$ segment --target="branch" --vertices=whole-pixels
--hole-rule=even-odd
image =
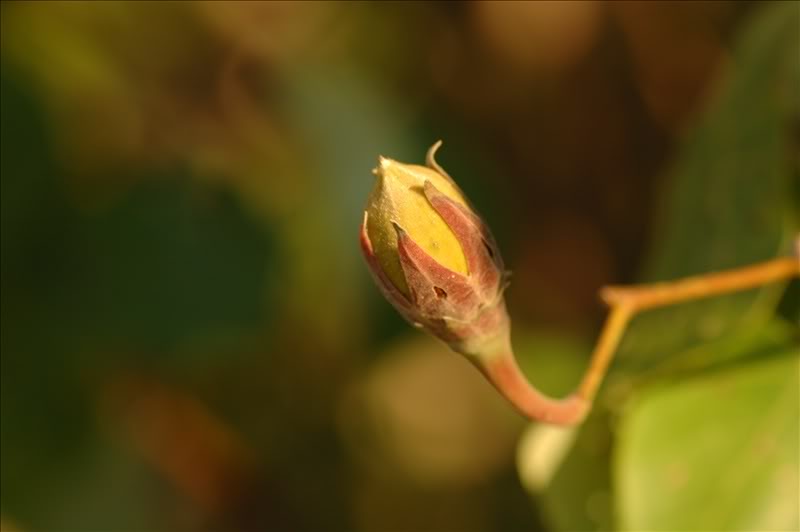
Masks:
[[[800,260],[791,256],[737,269],[691,277],[676,281],[628,287],[622,286],[611,286],[603,288],[600,293],[601,297],[609,306],[628,305],[635,311],[640,311],[731,292],[744,290],[783,280],[787,280],[800,275]]]

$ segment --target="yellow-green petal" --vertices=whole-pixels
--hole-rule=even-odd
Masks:
[[[367,232],[377,259],[383,270],[395,286],[404,294],[409,295],[409,290],[399,260],[397,246],[397,236],[392,222],[396,223],[427,253],[440,264],[455,272],[467,275],[468,271],[464,253],[454,234],[441,217],[431,206],[424,194],[423,187],[427,179],[443,194],[463,205],[467,205],[457,188],[451,181],[434,170],[423,166],[404,164],[381,156],[378,167],[374,170],[377,180],[367,202]]]

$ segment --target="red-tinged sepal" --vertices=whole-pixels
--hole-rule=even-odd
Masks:
[[[411,303],[426,320],[446,318],[461,320],[470,319],[475,313],[480,304],[480,300],[468,278],[441,265],[426,253],[397,223],[393,223],[397,236],[399,260],[411,295]]]
[[[470,277],[473,285],[484,299],[493,300],[504,287],[503,282],[503,265],[493,237],[488,229],[479,217],[460,204],[440,192],[430,181],[425,181],[424,186],[424,193],[432,206],[448,225],[461,245],[466,259]]]

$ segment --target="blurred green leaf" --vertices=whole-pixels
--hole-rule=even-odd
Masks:
[[[70,289],[82,294],[80,307],[73,310],[81,313],[81,327],[92,323],[106,340],[121,341],[142,348],[173,349],[187,343],[198,345],[215,345],[262,326],[266,317],[271,243],[260,227],[245,215],[233,194],[225,190],[196,185],[171,175],[138,186],[108,212],[84,218],[81,231],[74,244],[81,253],[74,259],[80,267]]]
[[[795,343],[761,354],[761,361],[735,365],[729,368],[643,391],[633,402],[623,420],[618,436],[619,444],[615,451],[615,485],[619,524],[626,530],[795,530],[800,524],[800,463],[797,446],[800,420],[798,382],[800,354]]]
[[[661,216],[664,222],[654,241],[657,247],[644,276],[647,281],[672,279],[738,266],[769,259],[787,251],[790,225],[797,213],[791,188],[796,169],[792,162],[791,144],[800,106],[800,63],[797,59],[797,44],[800,39],[800,21],[795,3],[780,3],[766,6],[743,33],[734,52],[731,75],[709,110],[685,140],[685,145],[673,169]],[[756,290],[647,312],[634,320],[619,350],[619,358],[627,368],[635,371],[658,363],[678,350],[716,338],[749,324],[763,323],[773,312],[783,288],[773,285]]]
[[[760,359],[763,354],[777,348],[795,343],[800,343],[800,329],[797,324],[776,317],[766,323],[752,324],[713,340],[677,351],[659,365],[635,375],[627,374],[617,374],[610,382],[607,399],[611,402],[623,401],[630,390],[662,379],[704,370],[715,364],[722,366],[727,362],[732,363],[744,358]]]
[[[105,348],[125,343],[134,350],[171,350],[191,344],[215,347],[240,334],[260,329],[267,321],[269,308],[265,305],[274,276],[271,236],[243,208],[232,191],[193,180],[178,167],[162,172],[139,168],[118,170],[139,184],[102,211],[85,212],[78,208],[69,189],[70,174],[60,165],[48,138],[37,102],[29,100],[4,71],[2,110],[2,274],[4,325],[13,325],[13,335],[30,335],[45,327],[67,349],[77,341],[81,348]],[[118,176],[107,177],[112,184]]]
[[[17,74],[4,68],[0,72],[1,89],[0,182],[2,273],[2,317],[0,389],[0,440],[2,512],[38,529],[56,529],[59,517],[70,523],[95,512],[65,505],[42,505],[51,490],[69,491],[77,500],[79,491],[100,488],[81,484],[99,481],[90,475],[91,452],[103,447],[94,415],[96,396],[106,370],[123,365],[141,366],[154,361],[162,362],[181,350],[192,363],[207,352],[230,355],[229,347],[247,340],[243,333],[262,330],[271,315],[265,302],[273,282],[270,236],[249,216],[230,191],[191,181],[180,170],[165,175],[134,168],[141,183],[102,211],[86,212],[79,208],[66,171],[56,156],[43,108]],[[138,490],[118,485],[122,498]],[[132,511],[142,501],[127,501]]]
[[[65,464],[85,445],[91,421],[85,395],[81,390],[81,377],[69,357],[64,356],[65,314],[54,311],[54,294],[58,294],[65,269],[63,238],[74,227],[75,217],[66,204],[62,188],[56,185],[55,178],[59,169],[52,157],[43,114],[21,85],[13,82],[4,67],[0,72],[0,116],[0,255],[2,323],[0,339],[0,487],[3,514],[21,517],[37,514],[42,503],[38,489],[44,478],[58,478],[66,474]]]

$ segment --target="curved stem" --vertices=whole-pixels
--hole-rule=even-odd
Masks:
[[[572,425],[580,423],[585,417],[590,407],[590,403],[577,395],[573,394],[563,399],[552,398],[542,393],[531,384],[522,372],[509,348],[509,350],[492,357],[480,368],[491,383],[519,412],[530,419],[560,425]]]
[[[527,379],[517,364],[510,343],[506,343],[500,352],[488,358],[481,369],[491,383],[519,412],[531,419],[561,425],[572,425],[580,423],[587,415],[596,392],[607,370],[632,314],[631,308],[625,304],[613,308],[607,319],[591,358],[589,366],[576,392],[562,399],[551,398],[538,390]]]
[[[753,288],[770,283],[800,277],[800,260],[795,256],[775,259],[748,267],[696,276],[674,281],[628,287],[611,286],[601,289],[601,297],[611,308],[585,373],[575,393],[563,399],[551,398],[539,391],[528,381],[515,360],[507,329],[500,344],[478,358],[480,369],[499,392],[521,413],[531,419],[561,425],[573,425],[582,422],[588,413],[597,391],[606,373],[631,318],[638,312],[645,310],[711,296]],[[504,308],[497,310],[505,312]]]
[[[544,394],[531,384],[519,367],[515,358],[510,337],[510,320],[507,313],[504,301],[500,299],[497,304],[483,314],[477,322],[477,328],[490,332],[486,335],[476,334],[481,339],[473,345],[450,346],[467,356],[506,400],[510,402],[520,413],[530,419],[561,425],[572,425],[581,423],[589,409],[590,403],[574,394],[563,399],[552,398]]]

